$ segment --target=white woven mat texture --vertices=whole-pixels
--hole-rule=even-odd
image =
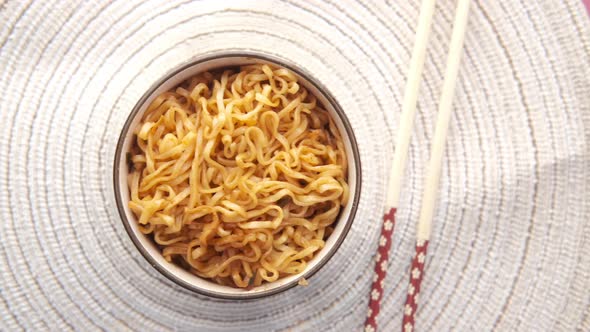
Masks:
[[[83,1],[54,1],[2,0],[0,8],[0,330],[107,331],[360,331],[364,321],[383,206],[386,176],[394,147],[403,91],[420,1]],[[334,94],[352,122],[361,151],[363,186],[359,212],[346,241],[331,261],[305,286],[272,297],[246,302],[217,300],[191,293],[161,276],[141,257],[126,234],[113,204],[112,168],[115,145],[125,118],[145,90],[164,73],[195,55],[227,49],[256,50],[288,59],[315,75]],[[417,320],[418,331],[555,331],[590,330],[590,20],[580,0],[507,1],[473,1],[446,155],[438,205]],[[441,0],[437,6],[401,204],[394,239],[379,324],[383,331],[399,331],[425,170],[454,12],[454,1]]]

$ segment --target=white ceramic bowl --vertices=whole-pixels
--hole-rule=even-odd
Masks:
[[[180,66],[160,79],[145,93],[132,110],[122,130],[116,151],[114,166],[114,186],[117,206],[126,231],[137,248],[150,264],[169,279],[186,288],[202,294],[225,299],[252,299],[275,294],[295,286],[302,277],[308,279],[324,265],[333,255],[346,237],[354,218],[360,197],[361,179],[361,169],[359,152],[351,126],[343,111],[325,87],[321,85],[309,74],[283,60],[266,55],[248,52],[233,53],[225,52],[200,56]],[[133,132],[142,118],[147,107],[157,95],[174,87],[186,79],[198,73],[216,68],[231,67],[256,63],[264,63],[273,64],[288,68],[298,76],[299,82],[315,95],[332,116],[343,138],[348,160],[348,180],[351,195],[347,204],[341,211],[336,222],[334,232],[327,238],[325,246],[308,264],[305,270],[298,274],[281,278],[274,282],[264,284],[248,290],[219,285],[213,282],[194,275],[175,264],[166,261],[161,254],[160,250],[150,237],[143,234],[139,231],[136,218],[128,206],[129,194],[127,183],[128,168],[127,154],[135,138]]]

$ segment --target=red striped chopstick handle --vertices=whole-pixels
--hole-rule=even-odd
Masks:
[[[419,293],[420,293],[421,283],[423,278],[425,258],[427,253],[428,241],[424,240],[417,240],[416,244],[414,257],[412,260],[410,271],[410,277],[408,287],[406,300],[404,308],[404,313],[402,327],[402,332],[414,332],[415,314],[417,310]]]
[[[386,273],[390,248],[391,248],[392,236],[394,229],[396,208],[391,207],[388,212],[384,214],[380,237],[379,240],[379,245],[375,259],[376,263],[373,278],[372,288],[371,289],[367,317],[365,324],[365,332],[375,332],[377,329],[377,324],[376,319],[380,310],[380,305],[383,293],[383,283]]]

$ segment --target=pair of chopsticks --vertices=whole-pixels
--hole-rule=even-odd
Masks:
[[[409,332],[414,331],[415,316],[421,284],[423,278],[425,258],[430,238],[444,151],[452,109],[452,104],[466,30],[470,0],[458,0],[440,100],[429,162],[426,171],[420,214],[417,226],[415,251],[410,268],[410,276],[402,323],[402,331]],[[427,46],[430,33],[436,0],[422,0],[415,44],[412,53],[407,84],[405,91],[395,152],[389,179],[385,210],[376,260],[375,270],[365,325],[365,332],[373,332],[377,330],[377,317],[379,312],[392,237],[405,167],[411,135]]]

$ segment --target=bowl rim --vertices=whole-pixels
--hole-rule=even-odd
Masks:
[[[334,255],[346,238],[355,219],[360,199],[362,183],[362,175],[361,160],[358,145],[351,123],[340,105],[326,87],[305,70],[286,60],[273,55],[246,50],[238,51],[219,51],[207,53],[193,57],[168,71],[152,84],[135,104],[125,121],[118,139],[114,157],[113,170],[114,195],[118,212],[126,232],[134,245],[148,263],[164,276],[178,285],[188,290],[204,295],[220,299],[233,300],[249,300],[266,297],[280,293],[292,288],[298,284],[299,278],[275,288],[265,290],[252,294],[228,294],[210,290],[184,281],[158,262],[147,250],[133,231],[131,224],[132,220],[127,218],[121,191],[128,188],[121,188],[119,181],[121,162],[121,155],[127,152],[122,151],[126,137],[134,120],[144,104],[159,87],[179,73],[192,66],[209,61],[224,58],[252,58],[276,64],[292,71],[317,89],[330,104],[341,121],[351,145],[352,156],[347,157],[355,163],[356,187],[350,201],[351,209],[347,220],[342,220],[338,222],[345,222],[344,228],[334,244],[320,261],[312,268],[302,273],[302,278],[310,278],[322,268]]]

